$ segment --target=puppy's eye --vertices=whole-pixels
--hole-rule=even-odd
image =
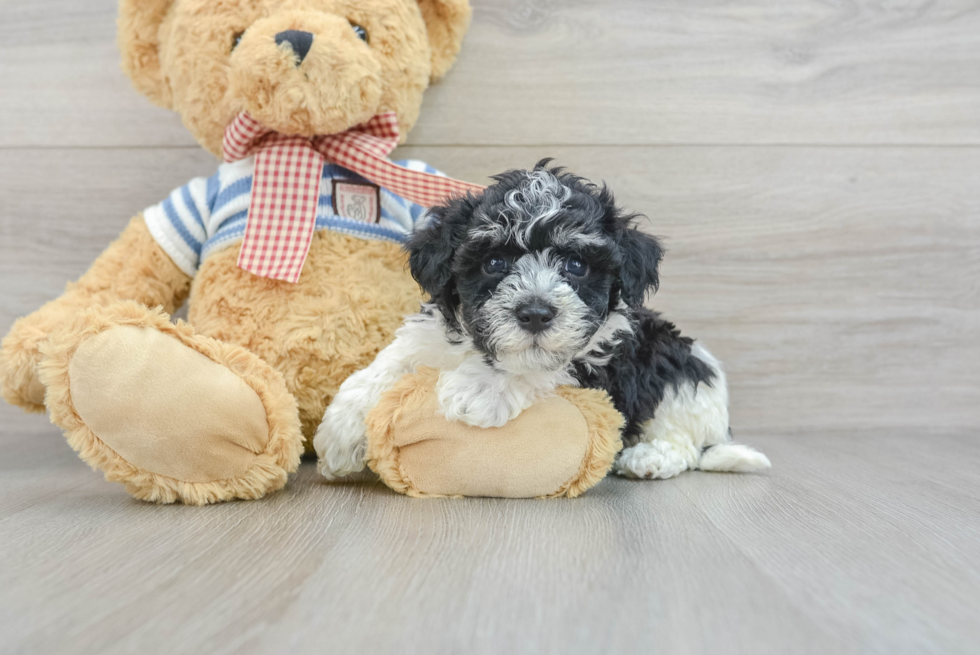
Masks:
[[[485,262],[483,266],[484,272],[489,275],[498,275],[506,271],[507,267],[507,261],[498,257],[492,257]]]
[[[240,31],[235,33],[232,37],[232,41],[231,50],[233,52],[240,42],[244,34],[244,31]]]
[[[365,28],[351,21],[349,21],[355,33],[360,39],[366,43],[368,42],[368,34]]]
[[[577,258],[569,258],[565,263],[564,270],[569,274],[576,277],[584,276],[588,272],[588,268],[586,264]]]

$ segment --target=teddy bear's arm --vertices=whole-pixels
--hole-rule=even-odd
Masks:
[[[177,267],[149,232],[141,215],[132,220],[120,236],[96,260],[90,268],[77,282],[69,283],[61,296],[49,302],[33,313],[16,321],[0,346],[0,392],[7,401],[30,411],[43,411],[44,389],[37,378],[37,365],[42,344],[53,330],[73,320],[75,315],[93,305],[107,305],[118,300],[134,300],[150,307],[161,306],[170,314],[180,306],[187,295],[191,278]]]

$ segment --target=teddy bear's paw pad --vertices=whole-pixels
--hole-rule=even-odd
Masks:
[[[615,469],[618,474],[625,477],[644,479],[666,479],[674,477],[688,468],[687,463],[682,454],[675,449],[672,444],[662,441],[656,440],[652,442],[644,442],[623,450],[616,461]]]
[[[269,428],[265,409],[256,391],[232,371],[178,340],[149,327],[114,326],[84,340],[76,350],[68,368],[71,401],[79,418],[102,443],[136,468],[184,482],[213,482],[243,475],[269,443]]]

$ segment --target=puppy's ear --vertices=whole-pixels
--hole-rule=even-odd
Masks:
[[[620,275],[620,285],[621,297],[627,306],[635,308],[642,305],[648,291],[656,292],[659,286],[659,266],[664,254],[664,250],[659,240],[655,237],[645,233],[633,226],[629,226],[622,233],[620,240],[620,249],[623,259]]]
[[[604,223],[609,234],[617,242],[622,260],[619,283],[619,296],[628,307],[635,308],[642,306],[646,295],[650,291],[656,292],[659,286],[659,265],[664,255],[664,248],[657,238],[640,230],[636,226],[637,221],[646,219],[643,215],[626,213],[618,207],[610,190],[604,185],[591,187],[593,196],[602,208]]]
[[[454,198],[441,205],[429,209],[425,223],[410,236],[405,246],[409,253],[409,263],[412,276],[431,299],[445,309],[451,304],[455,291],[452,281],[452,266],[454,253],[463,243],[475,202],[471,195],[464,198]]]

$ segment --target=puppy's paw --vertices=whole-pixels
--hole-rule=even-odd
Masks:
[[[501,388],[501,380],[491,376],[474,375],[460,371],[443,371],[436,386],[440,412],[449,420],[457,420],[473,426],[482,428],[501,427],[520,414],[523,408],[516,402],[514,397]]]
[[[313,445],[318,457],[318,472],[329,480],[335,480],[360,471],[364,468],[367,443],[367,429],[361,413],[338,397],[327,409],[314,437]]]
[[[665,479],[674,477],[688,468],[685,458],[670,443],[658,440],[650,442],[642,442],[624,450],[619,455],[615,463],[615,472],[624,477],[644,479]]]

